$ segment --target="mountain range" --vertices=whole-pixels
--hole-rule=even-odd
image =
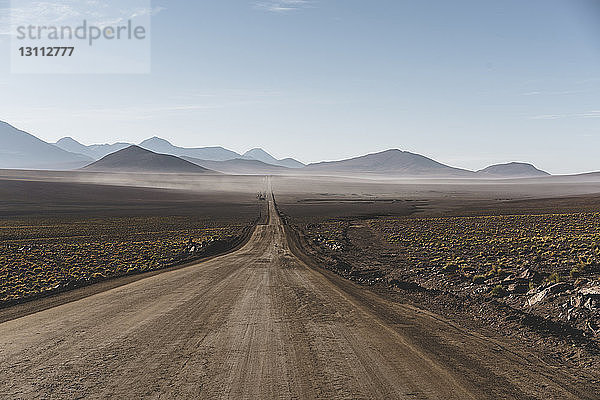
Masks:
[[[202,160],[190,157],[182,157],[186,160],[195,164],[214,171],[226,174],[251,175],[281,175],[290,174],[297,170],[293,170],[289,168],[270,164],[258,160],[250,159],[242,159],[240,158],[231,160],[219,161]]]
[[[395,149],[392,149],[381,152],[339,161],[315,163],[307,166],[305,170],[320,173],[325,172],[339,174],[349,173],[356,174],[364,174],[389,175],[413,177],[474,177],[476,173],[466,170],[448,166],[421,155]]]
[[[85,155],[71,152],[45,142],[30,134],[14,127],[5,122],[0,121],[0,168],[27,169],[74,169],[88,164],[94,159]]]
[[[254,148],[242,154],[217,146],[211,147],[187,148],[175,146],[165,139],[153,137],[135,145],[127,143],[84,145],[70,137],[66,137],[53,144],[45,142],[26,132],[19,130],[0,120],[0,141],[4,144],[0,150],[0,168],[69,170],[82,168],[87,171],[99,171],[104,170],[129,172],[133,171],[164,172],[215,172],[229,174],[270,174],[293,175],[301,174],[326,175],[410,177],[431,178],[477,178],[484,179],[542,177],[550,175],[528,163],[512,163],[493,165],[478,172],[449,166],[422,155],[394,149],[338,161],[321,162],[305,165],[293,158],[277,159],[262,149]]]
[[[131,146],[131,144],[129,143],[101,144],[86,146],[78,142],[74,139],[70,137],[64,137],[54,144],[58,147],[70,152],[82,154],[87,156],[95,160],[98,160],[107,155]]]
[[[241,156],[237,153],[222,147],[187,148],[178,147],[173,145],[166,140],[157,137],[153,137],[140,143],[139,146],[157,153],[174,155],[180,157],[192,157],[205,160],[219,161],[223,161],[238,158]]]
[[[217,146],[213,147],[187,148],[175,146],[168,141],[158,137],[153,137],[140,142],[139,147],[161,154],[168,154],[183,158],[188,157],[199,160],[210,161],[226,161],[238,159],[262,161],[267,164],[290,168],[301,168],[306,165],[292,158],[287,158],[279,160],[260,148],[254,148],[242,154]],[[61,139],[54,144],[64,150],[85,155],[95,160],[97,160],[111,153],[129,147],[133,143],[122,143],[95,145],[85,146],[69,136]]]
[[[124,149],[119,150],[104,157],[82,168],[81,170],[97,172],[114,172],[159,173],[208,173],[212,171],[195,164],[172,155],[160,154],[150,151],[135,145],[132,145]]]
[[[261,148],[255,148],[248,151],[241,156],[242,159],[249,160],[255,160],[260,161],[266,164],[289,168],[302,168],[306,166],[304,164],[292,158],[287,158],[279,160],[275,158]]]

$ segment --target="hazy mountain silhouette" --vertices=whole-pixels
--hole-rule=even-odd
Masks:
[[[118,142],[113,144],[96,144],[88,146],[91,150],[96,152],[99,156],[101,158],[107,155],[126,148],[132,145],[131,143],[122,142]]]
[[[481,170],[477,171],[477,174],[483,177],[516,177],[520,178],[525,177],[537,177],[550,176],[550,174],[537,168],[531,164],[518,162],[510,162],[512,163],[499,164],[493,165]]]
[[[371,174],[386,175],[400,177],[404,176],[409,177],[474,177],[475,173],[467,170],[451,167],[443,164],[421,155],[394,149],[385,151],[381,152],[339,161],[315,163],[307,166],[303,169],[312,173],[357,174]]]
[[[287,158],[279,160],[274,157],[264,150],[260,148],[255,148],[248,151],[242,155],[241,159],[253,160],[257,160],[262,162],[268,164],[290,168],[301,168],[305,166],[304,164],[292,158]]]
[[[138,146],[133,145],[108,155],[82,169],[87,171],[106,172],[139,172],[162,173],[203,173],[212,172],[207,169],[195,164],[172,155],[160,154],[144,149]]]
[[[85,155],[95,160],[102,158],[97,152],[82,144],[70,137],[65,137],[53,144],[59,147],[64,150],[74,153]]]
[[[30,134],[18,129],[7,123],[0,121],[0,168],[35,169],[57,169],[57,170],[78,168],[94,160],[87,156],[66,151],[49,143],[45,142]]]
[[[239,154],[230,150],[220,147],[187,148],[178,147],[173,145],[165,139],[154,137],[141,142],[139,146],[148,150],[163,154],[168,154],[180,157],[186,156],[204,160],[221,161],[239,158]]]
[[[56,142],[55,145],[67,151],[83,154],[97,160],[107,155],[131,146],[133,144],[120,142],[112,144],[95,144],[87,146],[82,144],[71,137],[65,137]]]
[[[289,168],[302,168],[306,166],[307,165],[293,158],[289,157],[278,160],[279,161],[279,165],[282,166]]]
[[[222,147],[184,148],[175,146],[166,140],[156,137],[146,140],[137,146],[128,143],[100,144],[86,146],[69,137],[62,138],[55,144],[49,144],[24,131],[19,130],[5,122],[0,121],[0,168],[41,169],[67,170],[80,168],[87,165],[86,170],[169,172],[205,172],[209,170],[232,174],[323,174],[344,175],[361,174],[397,177],[432,177],[477,178],[481,179],[545,177],[551,175],[529,164],[517,162],[493,165],[477,172],[451,167],[421,155],[394,149],[338,161],[314,163],[307,166],[291,158],[279,160],[260,148],[251,149],[242,156],[237,153]],[[592,178],[597,175],[581,175],[582,180]]]
[[[190,157],[181,157],[184,159],[198,165],[211,170],[227,174],[242,175],[258,175],[281,174],[285,174],[290,172],[290,169],[285,167],[268,164],[261,161],[248,159],[237,159],[222,161],[218,161],[202,160]]]

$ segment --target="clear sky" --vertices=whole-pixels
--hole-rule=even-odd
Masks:
[[[51,142],[68,135],[86,144],[120,141],[138,142],[155,134],[181,146],[221,145],[239,152],[260,146],[278,157],[291,156],[305,162],[338,159],[394,148],[417,152],[454,166],[476,169],[498,162],[527,161],[556,174],[600,170],[600,1],[596,0],[276,0],[153,0],[156,12],[152,20],[152,74],[128,75],[10,75],[7,34],[0,35],[0,118]],[[0,0],[1,13],[6,21],[7,0]]]

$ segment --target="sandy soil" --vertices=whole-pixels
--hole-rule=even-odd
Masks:
[[[8,398],[141,398],[324,398],[531,399],[597,399],[598,387],[585,378],[543,363],[534,355],[519,350],[501,341],[487,338],[459,327],[434,314],[389,300],[323,270],[309,267],[292,252],[283,226],[270,199],[270,222],[257,227],[250,241],[239,251],[188,267],[163,273],[62,305],[0,324],[0,396]]]

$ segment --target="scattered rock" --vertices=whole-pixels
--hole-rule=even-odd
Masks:
[[[548,287],[537,293],[527,300],[526,306],[533,306],[541,302],[546,299],[552,295],[555,295],[573,289],[573,287],[571,284],[564,282],[559,282]]]
[[[528,299],[527,302],[526,306],[533,306],[543,301],[550,293],[549,288],[546,288]]]
[[[528,285],[523,283],[517,282],[518,283],[513,283],[509,284],[507,289],[509,293],[522,294],[527,293],[528,289],[529,291],[529,287]]]
[[[594,297],[600,298],[600,286],[595,286],[591,287],[585,288],[579,290],[579,291],[583,296]]]
[[[589,281],[587,279],[583,278],[578,278],[575,282],[575,287],[581,287],[588,283]]]
[[[590,321],[587,321],[586,324],[586,328],[590,330],[594,335],[598,335],[600,332],[596,324]]]
[[[531,279],[533,278],[533,274],[531,270],[529,269],[524,269],[518,276],[518,278],[527,279]]]
[[[583,296],[579,295],[571,297],[570,301],[570,305],[574,308],[579,308],[582,306],[583,302]]]
[[[589,297],[584,304],[584,307],[590,310],[590,311],[594,311],[596,308],[597,303],[596,300],[591,297]]]
[[[531,270],[530,268],[523,270],[517,277],[518,279],[522,279],[535,282],[538,283],[542,281],[543,277],[539,272]]]
[[[552,294],[556,294],[564,292],[573,289],[573,286],[569,283],[563,282],[559,282],[547,288],[550,292]]]

